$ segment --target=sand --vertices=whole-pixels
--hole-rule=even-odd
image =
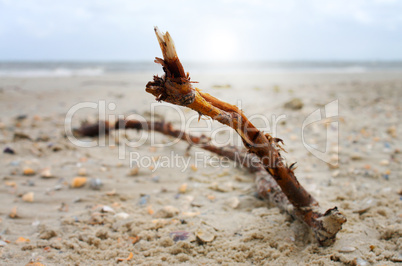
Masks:
[[[348,219],[333,246],[326,248],[319,247],[307,227],[256,197],[252,174],[227,162],[219,167],[212,161],[219,158],[196,147],[187,150],[188,145],[182,142],[166,147],[154,146],[172,141],[169,137],[156,134],[154,140],[148,139],[139,147],[125,147],[125,138],[138,139],[142,132],[112,132],[102,147],[78,147],[65,137],[65,117],[71,107],[79,103],[90,102],[111,107],[104,113],[112,119],[120,115],[136,114],[149,118],[150,105],[156,100],[144,91],[145,83],[152,78],[152,73],[106,75],[97,77],[1,78],[0,83],[0,141],[2,150],[0,165],[0,265],[24,265],[31,261],[49,265],[112,265],[118,263],[124,265],[220,265],[392,265],[402,261],[402,140],[400,135],[402,110],[402,72],[352,73],[222,74],[192,73],[192,79],[200,82],[197,86],[212,94],[233,104],[239,104],[248,116],[255,115],[255,124],[264,126],[260,113],[271,121],[285,114],[276,125],[278,137],[284,139],[288,163],[297,162],[296,174],[300,181],[317,199],[323,208],[338,207]],[[328,157],[332,164],[339,159],[339,165],[330,165],[314,156],[303,146],[301,130],[305,117],[336,99],[339,103],[338,125],[318,123],[307,128],[304,136],[311,148],[325,147],[327,127],[330,133]],[[212,131],[222,127],[214,122],[204,133],[220,141],[240,145],[239,139],[228,130]],[[169,158],[165,165],[130,167],[130,153],[141,158]],[[98,109],[87,108],[78,111],[72,118],[72,125],[77,128],[82,120],[97,121]],[[165,105],[154,110],[180,128],[180,115]],[[285,109],[284,104],[295,97],[304,104],[300,110]],[[86,183],[77,189],[71,186],[75,177],[86,178]],[[190,123],[192,132],[208,123],[204,119],[198,124],[196,119]],[[186,119],[197,117],[192,111],[184,110]],[[179,162],[188,162],[187,168]],[[89,142],[98,139],[84,138]]]

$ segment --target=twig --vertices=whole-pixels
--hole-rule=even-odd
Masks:
[[[292,207],[287,198],[283,193],[280,188],[271,176],[267,172],[262,165],[259,159],[254,154],[241,152],[235,146],[218,147],[212,144],[210,138],[204,135],[198,137],[176,129],[169,122],[159,121],[149,122],[151,121],[141,121],[132,119],[130,120],[119,120],[113,125],[112,123],[105,121],[101,121],[91,124],[83,123],[80,128],[75,131],[78,135],[92,137],[99,136],[101,132],[109,133],[109,131],[113,129],[118,130],[125,129],[146,130],[159,132],[165,135],[180,139],[190,144],[190,147],[195,146],[227,158],[235,162],[236,164],[248,169],[251,173],[255,174],[255,181],[258,193],[263,198],[270,204],[276,206],[290,215],[294,218],[299,218]]]
[[[169,33],[163,34],[155,27],[155,32],[163,54],[164,59],[156,58],[155,62],[161,64],[165,73],[162,77],[154,76],[154,80],[150,82],[146,85],[146,91],[154,95],[158,101],[165,101],[174,104],[190,108],[202,115],[208,116],[234,129],[241,137],[245,146],[249,152],[258,155],[265,170],[270,173],[280,187],[290,202],[296,209],[298,216],[303,217],[303,221],[312,228],[319,243],[325,246],[332,244],[335,240],[336,234],[341,228],[346,219],[336,208],[331,209],[322,214],[319,209],[319,204],[299,183],[294,174],[292,168],[284,164],[280,152],[281,148],[279,144],[281,140],[270,136],[259,131],[236,106],[224,102],[192,86],[190,81],[189,74],[186,74],[176,52],[173,41]]]

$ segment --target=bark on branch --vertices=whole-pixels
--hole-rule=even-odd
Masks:
[[[320,212],[318,203],[300,184],[295,176],[291,166],[285,164],[280,154],[281,148],[279,144],[281,140],[270,136],[259,131],[247,118],[242,111],[235,106],[222,101],[192,86],[189,75],[184,69],[177,55],[173,41],[169,33],[163,34],[156,28],[154,29],[163,54],[163,59],[157,57],[155,62],[161,64],[165,73],[162,77],[154,76],[154,79],[146,85],[146,91],[156,96],[156,100],[168,102],[176,105],[185,106],[192,109],[202,115],[208,116],[217,121],[234,129],[241,137],[245,146],[249,152],[258,156],[264,169],[273,177],[297,212],[310,227],[314,229],[315,234],[318,241],[321,245],[331,245],[335,240],[336,234],[341,228],[346,219],[337,209],[336,207],[323,213]],[[318,225],[315,221],[319,221]]]

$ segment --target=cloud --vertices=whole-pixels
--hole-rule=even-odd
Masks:
[[[214,40],[213,36],[219,30],[237,41],[236,48],[245,59],[269,58],[324,58],[328,51],[336,51],[337,57],[342,57],[341,45],[344,50],[344,57],[355,55],[359,57],[368,57],[373,56],[385,58],[390,57],[385,48],[386,44],[394,45],[401,39],[402,31],[402,1],[388,0],[341,0],[333,1],[311,0],[302,1],[292,0],[232,0],[198,1],[173,0],[167,1],[100,0],[96,1],[84,0],[55,1],[45,0],[22,0],[16,1],[0,0],[0,37],[9,42],[0,44],[0,48],[8,53],[1,53],[11,58],[22,54],[34,58],[34,54],[30,54],[31,49],[46,49],[48,54],[42,53],[43,57],[52,58],[63,57],[113,59],[148,59],[158,51],[151,28],[157,24],[163,30],[169,30],[173,35],[183,57],[190,59],[211,59],[204,57],[210,53],[206,50]],[[372,48],[370,52],[358,51],[359,40]],[[357,51],[348,52],[347,42]],[[402,51],[397,56],[402,57]],[[194,50],[201,51],[194,54]]]

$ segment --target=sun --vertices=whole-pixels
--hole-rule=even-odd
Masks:
[[[237,40],[236,36],[232,33],[225,31],[217,31],[209,35],[206,39],[207,42],[204,48],[207,55],[207,59],[214,61],[232,61],[236,59],[237,45]]]

